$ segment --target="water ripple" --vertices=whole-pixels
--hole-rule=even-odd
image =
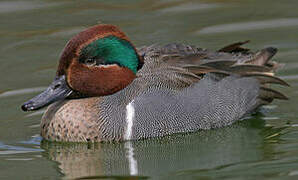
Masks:
[[[29,117],[36,116],[43,114],[46,110],[39,110],[37,111],[36,111],[32,113],[25,115],[25,117]],[[38,126],[39,128],[39,123]],[[35,127],[34,125],[33,127]]]
[[[183,4],[178,6],[170,7],[166,8],[161,10],[161,12],[167,13],[172,12],[186,12],[198,10],[208,9],[220,7],[219,6],[218,4],[203,4],[193,3],[189,3],[187,4]]]
[[[43,91],[47,88],[45,87],[33,87],[35,88],[30,88],[15,90],[7,91],[3,93],[0,94],[0,98],[10,97],[11,96],[20,95],[34,93]]]
[[[0,2],[0,13],[6,13],[20,11],[30,10],[44,8],[48,8],[48,7],[61,5],[61,3],[53,3],[49,4],[41,3],[37,3],[26,1],[27,2],[15,1],[2,1],[4,2]]]
[[[294,80],[298,79],[298,75],[286,75],[284,76],[280,76],[281,79],[286,80]]]
[[[0,142],[0,155],[18,154],[28,153],[37,152],[41,152],[45,150],[39,148],[40,143],[42,139],[42,137],[38,135],[33,135],[31,139],[24,141],[19,142],[19,143],[29,145],[33,145],[35,146],[31,148],[27,147],[18,146],[3,144],[5,143]]]
[[[283,19],[278,19],[259,21],[249,22],[237,23],[227,24],[211,26],[204,28],[196,32],[196,33],[201,34],[223,33],[230,32],[240,31],[255,30],[284,27],[298,26],[298,18],[281,18]]]
[[[33,135],[32,138],[26,141],[21,141],[20,143],[24,144],[39,145],[40,145],[40,143],[42,139],[42,137],[40,135],[36,134],[37,135]]]
[[[5,160],[12,161],[24,161],[35,160],[32,158],[10,158]]]
[[[41,152],[45,150],[40,149],[31,148],[27,148],[19,146],[6,145],[0,142],[0,150],[1,148],[0,155],[18,154],[28,153],[37,152]]]
[[[67,36],[74,35],[84,30],[85,29],[87,28],[85,27],[81,26],[83,27],[76,27],[68,29],[63,29],[56,32],[54,32],[51,34],[49,35],[52,37],[63,37]]]

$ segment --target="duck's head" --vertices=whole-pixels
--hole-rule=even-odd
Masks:
[[[59,64],[55,79],[45,91],[23,104],[22,107],[23,111],[36,110],[57,101],[70,97],[76,97],[81,96],[86,97],[110,95],[124,88],[133,81],[136,76],[136,72],[143,64],[141,59],[138,55],[135,48],[124,33],[116,27],[112,25],[97,25],[79,33],[70,40],[65,47],[60,58]]]

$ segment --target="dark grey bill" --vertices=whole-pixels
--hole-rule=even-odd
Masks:
[[[24,103],[21,108],[25,111],[31,111],[39,109],[48,105],[56,101],[64,99],[70,95],[71,95],[73,91],[70,88],[67,84],[65,78],[64,74],[63,76],[57,77],[50,85],[47,89],[40,94],[36,96],[30,100]]]

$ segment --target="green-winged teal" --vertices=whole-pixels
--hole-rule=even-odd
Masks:
[[[62,53],[55,79],[45,91],[25,103],[21,108],[26,111],[38,109],[51,104],[46,111],[41,120],[41,136],[47,140],[56,141],[71,141],[75,142],[84,141],[117,141],[139,139],[164,136],[176,133],[191,132],[203,129],[217,128],[229,125],[255,110],[260,106],[271,102],[275,99],[288,99],[283,94],[268,87],[268,84],[273,83],[284,85],[289,85],[274,75],[274,70],[279,67],[279,64],[270,60],[277,50],[271,47],[266,48],[254,53],[247,49],[240,46],[248,41],[232,44],[214,52],[194,46],[182,44],[171,44],[163,46],[153,45],[136,49],[125,34],[113,25],[97,25],[77,34],[67,44]]]

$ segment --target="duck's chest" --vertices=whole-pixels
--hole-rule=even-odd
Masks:
[[[120,139],[120,132],[117,133],[113,132],[117,126],[112,127],[113,123],[107,122],[108,118],[109,117],[105,117],[105,114],[101,114],[100,104],[103,99],[96,97],[92,98],[88,98],[72,100],[68,100],[60,102],[55,103],[49,106],[42,118],[41,123],[41,136],[46,139],[52,141],[76,142],[89,141],[95,142],[102,141],[106,141],[110,139]]]

